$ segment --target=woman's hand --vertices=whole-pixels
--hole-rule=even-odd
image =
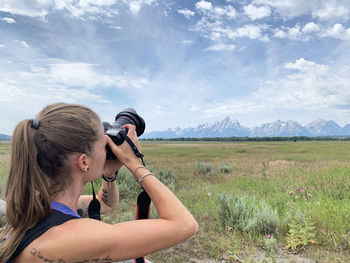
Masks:
[[[123,164],[132,172],[136,167],[141,165],[141,161],[140,160],[135,154],[133,150],[129,144],[125,140],[121,145],[117,146],[107,135],[107,142],[110,148],[120,162]],[[141,146],[136,133],[136,129],[135,125],[127,124],[122,127],[129,129],[127,135],[132,141],[138,149],[140,152],[141,150]]]

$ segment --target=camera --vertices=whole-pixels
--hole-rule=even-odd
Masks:
[[[133,108],[127,108],[122,111],[115,116],[115,123],[111,124],[107,122],[103,122],[104,129],[104,133],[109,136],[116,145],[120,145],[124,142],[124,138],[129,130],[122,126],[126,124],[131,124],[136,126],[136,132],[138,137],[144,133],[145,127],[145,123],[143,118],[139,115],[137,113]],[[106,147],[107,150],[106,159],[109,160],[117,159],[113,153],[108,145]]]

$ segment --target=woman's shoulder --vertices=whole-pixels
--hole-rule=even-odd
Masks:
[[[108,228],[109,225],[99,221],[90,219],[79,219],[75,220],[70,220],[50,228],[34,240],[26,247],[18,258],[18,263],[27,262],[63,262],[69,262],[76,259],[79,254],[81,255],[88,254],[93,251],[96,246],[95,238],[98,238],[98,231],[102,229]],[[63,258],[59,258],[61,254],[66,256]]]

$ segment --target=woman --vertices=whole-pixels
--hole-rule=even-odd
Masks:
[[[0,254],[0,263],[7,262],[11,259],[14,263],[43,262],[109,262],[140,257],[179,243],[194,234],[198,228],[195,219],[170,190],[159,181],[141,162],[127,143],[116,146],[109,137],[105,135],[100,119],[92,110],[80,105],[57,103],[44,108],[34,120],[24,120],[18,124],[13,133],[11,163],[5,194],[7,205],[7,223],[1,235]],[[93,219],[79,218],[78,209],[86,216],[91,197],[80,195],[86,183],[96,180],[103,174],[105,178],[98,196],[102,213],[108,212],[115,208],[118,203],[118,190],[113,178],[115,173],[123,164],[147,192],[159,214],[160,219],[131,221],[110,225]],[[24,250],[13,259],[11,258],[28,230],[35,228],[48,220],[59,220],[63,217],[63,222],[47,230],[28,243]],[[140,150],[140,145],[133,125],[124,125],[128,130],[128,136]],[[107,143],[119,161],[106,161],[106,147]]]

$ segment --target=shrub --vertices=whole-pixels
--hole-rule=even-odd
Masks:
[[[176,178],[174,172],[172,170],[168,170],[166,171],[160,170],[160,171],[156,173],[157,178],[165,185],[172,190],[175,190],[176,182]]]
[[[131,175],[129,171],[125,168],[123,167],[119,172],[117,179],[117,182],[119,189],[120,198],[123,199],[136,198],[141,189],[139,185],[135,179],[133,175]]]
[[[269,234],[277,232],[278,227],[279,223],[279,217],[276,209],[272,209],[266,202],[262,201],[257,202],[254,197],[250,198],[244,197],[235,197],[229,196],[225,194],[218,195],[219,207],[219,215],[224,225],[233,227],[241,231],[249,233],[254,233]]]
[[[228,163],[224,164],[222,164],[218,166],[218,169],[220,173],[230,173],[232,170],[232,168],[230,164]]]
[[[200,161],[196,162],[195,166],[197,173],[204,175],[208,175],[209,173],[209,175],[213,174],[213,165],[212,163],[198,162]]]
[[[123,213],[121,216],[120,214],[119,222],[123,222],[135,220],[135,215],[131,212],[127,212]]]
[[[121,199],[122,198],[136,198],[139,193],[140,193],[141,189],[134,177],[127,169],[123,168],[119,171],[119,174],[117,180],[118,185]],[[175,187],[176,179],[175,175],[172,170],[166,170],[168,171],[160,170],[159,172],[155,171],[154,170],[151,166],[147,166],[147,167],[150,171],[154,172],[155,175],[160,181],[174,191]]]

